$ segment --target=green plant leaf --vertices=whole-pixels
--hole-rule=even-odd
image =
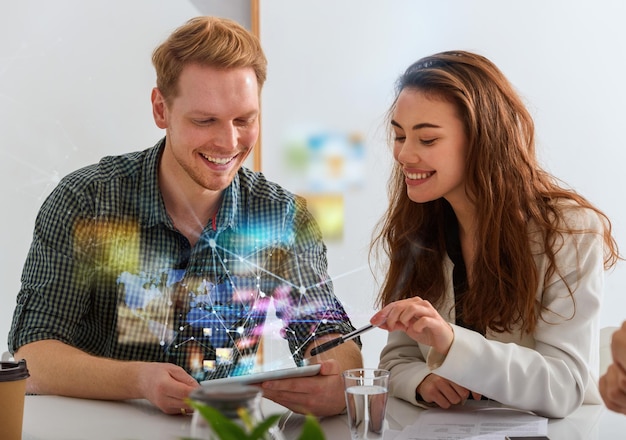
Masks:
[[[192,401],[188,401],[189,405],[199,412],[206,421],[221,440],[239,440],[246,439],[247,435],[243,428],[233,421],[226,417],[219,411],[207,405]]]
[[[270,415],[253,427],[252,431],[248,434],[245,430],[235,422],[226,417],[218,410],[202,403],[188,399],[185,401],[193,408],[198,411],[203,418],[210,426],[218,437],[222,440],[262,440],[264,436],[270,429],[280,419],[281,415],[277,414]],[[325,440],[325,436],[317,418],[309,413],[305,418],[298,440]],[[251,423],[250,418],[247,423]]]
[[[280,419],[281,415],[279,414],[275,414],[266,418],[254,427],[248,438],[250,440],[261,440],[274,424]]]
[[[307,414],[298,440],[325,440],[325,436],[319,422],[315,416]]]

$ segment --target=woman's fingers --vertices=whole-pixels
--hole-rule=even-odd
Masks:
[[[410,337],[420,343],[431,346],[437,351],[445,355],[448,351],[453,340],[454,334],[451,327],[441,316],[429,301],[416,297],[397,301],[386,306],[369,321],[383,329],[390,331],[403,331]]]
[[[420,385],[417,390],[426,402],[432,402],[443,408],[448,408],[452,405],[461,403],[466,400],[469,395],[469,390],[457,384],[435,374],[429,374]]]
[[[377,324],[384,322],[381,327],[391,331],[396,330],[402,330],[411,326],[413,322],[425,316],[439,315],[429,302],[417,297],[408,299],[397,301],[385,307],[372,318],[372,323]]]

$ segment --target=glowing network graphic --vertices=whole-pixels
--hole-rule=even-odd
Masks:
[[[229,246],[220,246],[211,238],[195,245],[204,256],[201,262],[193,262],[193,252],[185,268],[166,268],[140,272],[122,271],[117,278],[123,306],[118,311],[118,328],[122,344],[157,343],[161,346],[166,359],[184,367],[199,380],[242,374],[269,368],[266,362],[259,362],[259,345],[263,336],[268,337],[265,325],[268,312],[272,306],[277,316],[287,323],[280,336],[288,340],[292,353],[288,361],[291,366],[302,363],[303,348],[317,336],[318,329],[333,332],[335,323],[345,318],[345,314],[337,309],[330,278],[323,277],[308,285],[302,284],[311,271],[298,255],[286,255],[284,247],[271,240],[267,242],[253,234],[243,238],[239,234],[235,241],[256,244],[233,247],[247,250],[240,255]],[[115,249],[115,257],[118,264],[122,261],[118,240],[108,240]],[[296,280],[285,278],[285,274],[298,276]],[[283,359],[273,361],[285,367]],[[294,266],[284,271],[285,264]]]

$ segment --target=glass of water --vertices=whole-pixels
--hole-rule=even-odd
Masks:
[[[347,370],[343,372],[348,422],[351,434],[352,440],[369,439],[383,439],[385,427],[385,415],[388,396],[388,385],[390,374],[389,370],[368,368],[360,368]]]

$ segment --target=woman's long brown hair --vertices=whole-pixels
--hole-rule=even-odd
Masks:
[[[407,87],[453,103],[464,123],[469,146],[466,168],[466,186],[468,195],[477,207],[477,251],[470,278],[469,290],[463,297],[463,320],[467,325],[480,330],[509,331],[516,325],[531,333],[536,326],[539,308],[535,297],[540,278],[532,255],[528,232],[528,224],[536,225],[543,233],[543,248],[549,262],[548,276],[555,274],[555,243],[560,235],[586,232],[565,229],[558,201],[570,200],[580,207],[593,210],[603,219],[605,251],[604,267],[608,269],[616,264],[620,257],[608,217],[578,193],[563,186],[552,176],[541,168],[536,159],[533,120],[514,88],[496,66],[483,56],[463,51],[438,53],[422,59],[410,66],[397,82],[396,97]],[[444,277],[443,263],[446,252],[443,216],[446,200],[440,199],[425,203],[416,203],[409,200],[401,166],[396,163],[389,181],[389,206],[375,233],[370,256],[382,251],[387,258],[387,270],[378,300],[379,305],[385,305],[397,300],[419,296],[437,305],[443,297],[447,283]],[[395,107],[395,101],[388,113],[390,119]]]

